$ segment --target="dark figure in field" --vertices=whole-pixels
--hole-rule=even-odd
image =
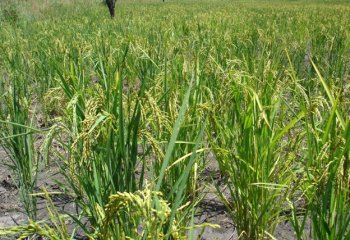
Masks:
[[[115,0],[106,0],[106,3],[108,7],[110,14],[112,18],[115,16]]]

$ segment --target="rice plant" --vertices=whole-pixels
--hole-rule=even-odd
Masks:
[[[0,113],[1,118],[0,123],[1,134],[0,143],[4,148],[11,162],[5,163],[15,175],[14,181],[19,190],[21,200],[23,204],[24,211],[27,215],[29,219],[35,221],[37,212],[36,199],[33,194],[37,185],[37,180],[39,164],[37,151],[35,147],[35,139],[34,134],[42,132],[33,125],[33,119],[31,111],[32,105],[32,99],[29,93],[29,84],[25,80],[25,76],[22,71],[26,70],[24,62],[19,51],[20,46],[16,46],[19,48],[6,56],[7,63],[12,71],[2,77],[2,87]]]
[[[347,239],[349,234],[348,174],[349,144],[350,8],[347,2],[305,1],[188,1],[163,2],[150,0],[117,2],[114,19],[110,18],[100,0],[80,1],[35,1],[29,0],[15,6],[0,4],[0,143],[6,151],[6,165],[14,174],[24,208],[29,218],[26,225],[0,230],[1,235],[40,236],[52,239],[74,239],[77,232],[91,239],[184,239],[194,237],[194,228],[217,227],[209,223],[196,225],[196,215],[209,184],[213,186],[240,239],[276,239],[279,225],[284,222],[292,226],[296,239]],[[61,188],[59,192],[38,188],[41,171],[52,170],[52,164],[59,169],[57,184]],[[53,194],[64,194],[71,198],[77,209],[61,212],[51,198]],[[37,197],[43,197],[47,203],[46,219],[37,219]],[[208,165],[218,172],[221,181],[206,182]],[[68,219],[72,220],[71,227],[65,224]],[[207,159],[208,154],[213,154],[214,159]]]

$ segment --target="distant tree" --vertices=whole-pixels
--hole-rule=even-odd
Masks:
[[[115,0],[105,0],[106,2],[106,6],[107,4],[110,14],[111,18],[114,18],[115,14]]]

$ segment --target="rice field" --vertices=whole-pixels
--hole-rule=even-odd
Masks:
[[[99,0],[74,1],[62,0],[5,0],[0,3],[0,147],[0,218],[15,212],[23,215],[19,223],[0,225],[0,239],[94,239],[103,240],[122,239],[318,239],[327,240],[350,239],[350,1],[291,1],[165,0],[117,1],[114,20],[110,18],[107,7]],[[199,221],[210,196],[223,208],[222,212],[231,224],[226,230],[232,232],[231,237],[208,235],[208,231],[226,228],[218,221]],[[277,233],[281,224],[287,224],[292,234],[283,238]],[[72,207],[64,209],[57,204],[57,199],[68,199]],[[10,202],[19,200],[16,209],[8,207]]]

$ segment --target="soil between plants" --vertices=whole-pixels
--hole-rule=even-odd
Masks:
[[[197,236],[201,235],[201,240],[239,240],[238,236],[235,230],[234,224],[227,214],[223,205],[216,196],[214,189],[207,187],[204,190],[206,195],[201,204],[198,212],[195,217],[195,222],[199,224],[207,222],[220,225],[220,228],[215,229],[211,228],[206,228],[203,233],[201,229],[197,229],[194,234]],[[18,189],[14,183],[15,181],[13,174],[6,165],[10,161],[3,148],[0,147],[0,227],[8,227],[25,224],[27,219],[20,202]],[[58,172],[57,167],[50,166],[39,172],[38,185],[38,191],[44,187],[49,191],[60,191],[56,181],[64,181]],[[76,209],[73,202],[69,197],[62,194],[52,198],[55,205],[61,213],[69,212],[70,213],[75,213]],[[286,222],[279,225],[275,233],[275,238],[283,240],[295,239],[290,223]],[[38,220],[47,219],[47,214],[45,200],[42,198],[38,198]],[[213,160],[209,162],[213,163],[208,165],[204,172],[207,176],[212,176],[218,172],[217,167]],[[0,240],[5,240],[16,239],[14,236],[0,236]],[[73,221],[67,221],[68,228],[73,229]],[[204,175],[201,181],[207,181]],[[311,228],[308,224],[306,231]]]

